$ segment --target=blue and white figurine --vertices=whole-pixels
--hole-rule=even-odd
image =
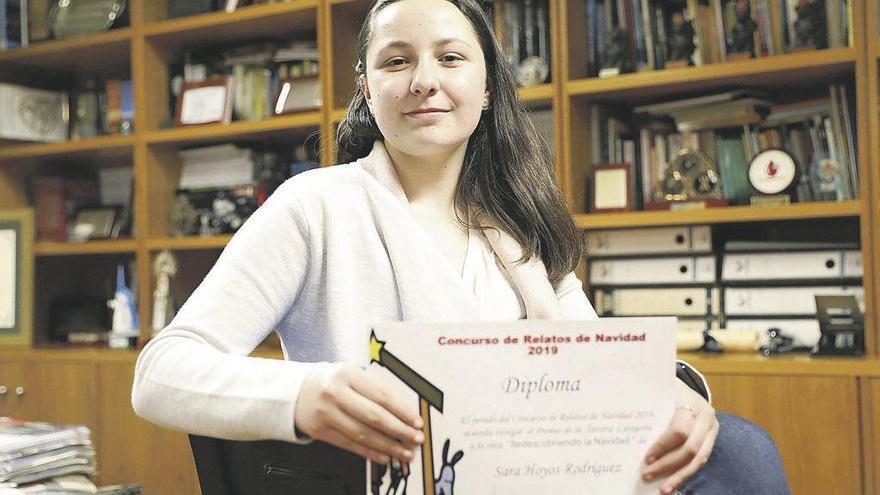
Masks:
[[[125,285],[125,273],[124,268],[122,264],[117,266],[116,288],[114,298],[106,304],[113,310],[112,325],[109,341],[110,348],[128,348],[139,333],[139,320],[133,292]]]

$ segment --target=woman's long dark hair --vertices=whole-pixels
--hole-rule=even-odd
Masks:
[[[447,0],[456,6],[470,22],[479,38],[485,59],[490,103],[489,109],[484,111],[475,130],[469,139],[455,197],[456,204],[478,214],[470,221],[479,227],[479,215],[488,215],[519,242],[524,251],[523,261],[538,256],[545,263],[550,281],[556,282],[573,270],[580,260],[583,250],[583,237],[574,224],[554,180],[553,165],[548,155],[546,146],[534,127],[525,109],[517,98],[517,88],[514,75],[505,58],[486,14],[475,0]],[[339,125],[336,138],[336,163],[348,163],[368,155],[375,140],[384,138],[369,110],[363,93],[356,87],[345,118]],[[355,69],[356,77],[366,74],[366,50],[372,35],[373,18],[381,9],[399,0],[377,0],[368,13],[358,37],[358,61]]]

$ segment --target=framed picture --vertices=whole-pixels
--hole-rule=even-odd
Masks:
[[[33,293],[34,275],[33,264],[34,218],[33,209],[23,209],[19,210],[0,210],[0,346],[30,346],[32,339]]]
[[[319,76],[303,76],[297,77],[282,78],[280,81],[279,91],[277,96],[275,106],[273,111],[274,115],[281,115],[314,110],[320,108],[322,102],[321,97],[321,90]]]
[[[198,82],[185,82],[182,87],[180,96],[177,100],[175,112],[175,125],[180,126],[209,124],[216,123],[228,123],[231,119],[233,102],[235,78],[231,76],[213,78]]]
[[[625,164],[600,164],[594,165],[592,170],[590,195],[591,199],[591,212],[612,212],[633,211],[633,198],[632,165]]]
[[[95,239],[107,239],[113,237],[114,230],[121,207],[111,206],[106,207],[89,208],[89,207],[79,209],[73,221],[69,227],[69,241],[74,242],[83,242]]]

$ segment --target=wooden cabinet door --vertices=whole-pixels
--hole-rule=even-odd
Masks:
[[[865,493],[870,494],[880,495],[880,378],[863,379],[862,389],[863,417],[864,461],[866,473],[866,489]]]
[[[98,480],[101,485],[129,483],[143,483],[146,494],[164,494],[196,495],[200,493],[196,472],[186,434],[160,428],[138,417],[131,406],[131,391],[134,363],[110,363],[98,366],[98,415],[100,430],[95,434],[100,474]]]
[[[67,424],[79,424],[88,426],[94,433],[97,429],[96,412],[97,396],[95,382],[97,365],[85,363],[53,362],[31,361],[24,366],[22,379],[24,390],[19,416],[23,419],[28,420]]]
[[[20,393],[24,391],[23,386],[23,363],[16,361],[1,360],[0,363],[0,416],[7,416],[16,418],[20,417],[20,410],[23,397]]]
[[[707,376],[713,395],[713,404],[718,411],[734,414],[756,423],[769,432],[778,446],[790,485],[793,493],[862,494],[862,466],[860,452],[859,407],[857,379],[848,377],[719,375]]]

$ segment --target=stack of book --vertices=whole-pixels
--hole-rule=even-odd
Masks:
[[[678,316],[680,331],[705,331],[718,316],[720,311],[718,292],[714,287],[716,280],[716,268],[715,257],[712,253],[712,234],[709,226],[685,226],[676,227],[588,232],[587,237],[587,252],[589,259],[589,283],[596,311],[601,316]]]
[[[30,483],[39,482],[51,485],[64,486],[63,493],[94,493],[94,485],[84,477],[96,473],[95,454],[90,436],[90,430],[84,426],[67,426],[42,423],[21,421],[9,418],[0,418],[0,483],[9,488],[22,487]],[[79,474],[83,478],[58,478]],[[52,479],[57,477],[56,481],[43,481]]]

